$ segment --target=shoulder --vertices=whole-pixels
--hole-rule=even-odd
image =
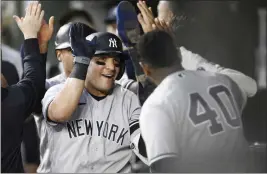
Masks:
[[[190,84],[187,84],[192,82],[193,81],[189,78],[193,78],[191,77],[194,76],[194,72],[192,71],[180,71],[173,73],[166,77],[157,87],[153,92],[149,100],[156,101],[160,101],[155,99],[161,99],[162,101],[160,104],[165,100],[172,98],[183,93],[182,90],[186,89],[186,86]]]
[[[64,74],[60,74],[56,76],[49,79],[46,79],[46,89],[49,89],[51,87],[64,82],[66,81],[66,78]]]
[[[60,83],[62,84],[57,84],[51,87],[47,90],[45,95],[50,94],[56,93],[60,91],[64,86],[64,84]]]
[[[117,96],[120,96],[129,98],[137,94],[135,94],[135,93],[123,87],[121,84],[115,83],[114,89],[113,90],[113,94]]]

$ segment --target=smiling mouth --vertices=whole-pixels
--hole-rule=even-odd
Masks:
[[[114,77],[114,75],[108,74],[103,74],[101,75],[109,79],[113,79]]]

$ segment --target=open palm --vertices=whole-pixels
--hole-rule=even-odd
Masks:
[[[53,33],[54,27],[54,17],[52,16],[51,18],[50,16],[49,23],[48,25],[47,22],[44,20],[43,19],[42,25],[38,34],[38,39],[39,43],[47,43],[51,38]]]

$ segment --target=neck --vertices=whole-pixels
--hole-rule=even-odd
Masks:
[[[85,87],[88,93],[89,93],[95,96],[99,97],[103,97],[108,95],[108,92],[103,92],[96,89],[89,83],[86,83],[85,81]]]
[[[158,86],[166,77],[175,72],[182,70],[181,65],[177,64],[171,67],[157,69],[153,74],[152,76],[151,76],[155,84]]]

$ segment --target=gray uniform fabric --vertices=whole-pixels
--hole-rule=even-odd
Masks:
[[[97,172],[97,173],[108,172],[112,173],[119,172],[131,172],[131,167],[130,160],[134,157],[133,150],[129,147],[133,142],[139,128],[138,123],[141,108],[138,99],[136,95],[130,91],[122,88],[120,85],[116,84],[112,93],[105,98],[99,101],[95,100],[85,89],[82,95],[78,106],[76,110],[73,114],[71,120],[65,123],[61,123],[57,124],[46,121],[44,126],[47,137],[46,153],[44,156],[46,163],[46,167],[40,168],[39,172],[43,171],[48,172],[84,172],[88,173]],[[63,88],[64,84],[61,84],[54,86],[48,90],[42,102],[43,106],[43,113],[45,120],[47,117],[47,108],[57,93]]]
[[[48,131],[46,123],[44,117],[41,115],[34,115],[34,117],[36,124],[37,129],[40,140],[40,164],[37,170],[38,173],[45,173],[50,172],[50,167],[52,162],[49,157],[51,153],[51,151],[48,145],[49,141],[49,136],[51,136],[51,133]],[[66,77],[63,73],[51,78],[46,80],[46,89],[48,89],[51,87],[61,83],[64,83],[66,79]]]
[[[170,75],[160,84],[144,104],[140,118],[140,125],[143,137],[147,146],[147,152],[150,165],[155,162],[167,157],[176,157],[180,161],[176,164],[180,172],[193,172],[209,173],[220,172],[225,173],[230,172],[247,172],[252,170],[250,153],[248,144],[244,137],[241,118],[242,110],[246,100],[245,96],[237,84],[230,78],[226,75],[203,71],[181,71]],[[151,116],[153,116],[153,122],[151,122]],[[201,79],[201,82],[195,83]]]

